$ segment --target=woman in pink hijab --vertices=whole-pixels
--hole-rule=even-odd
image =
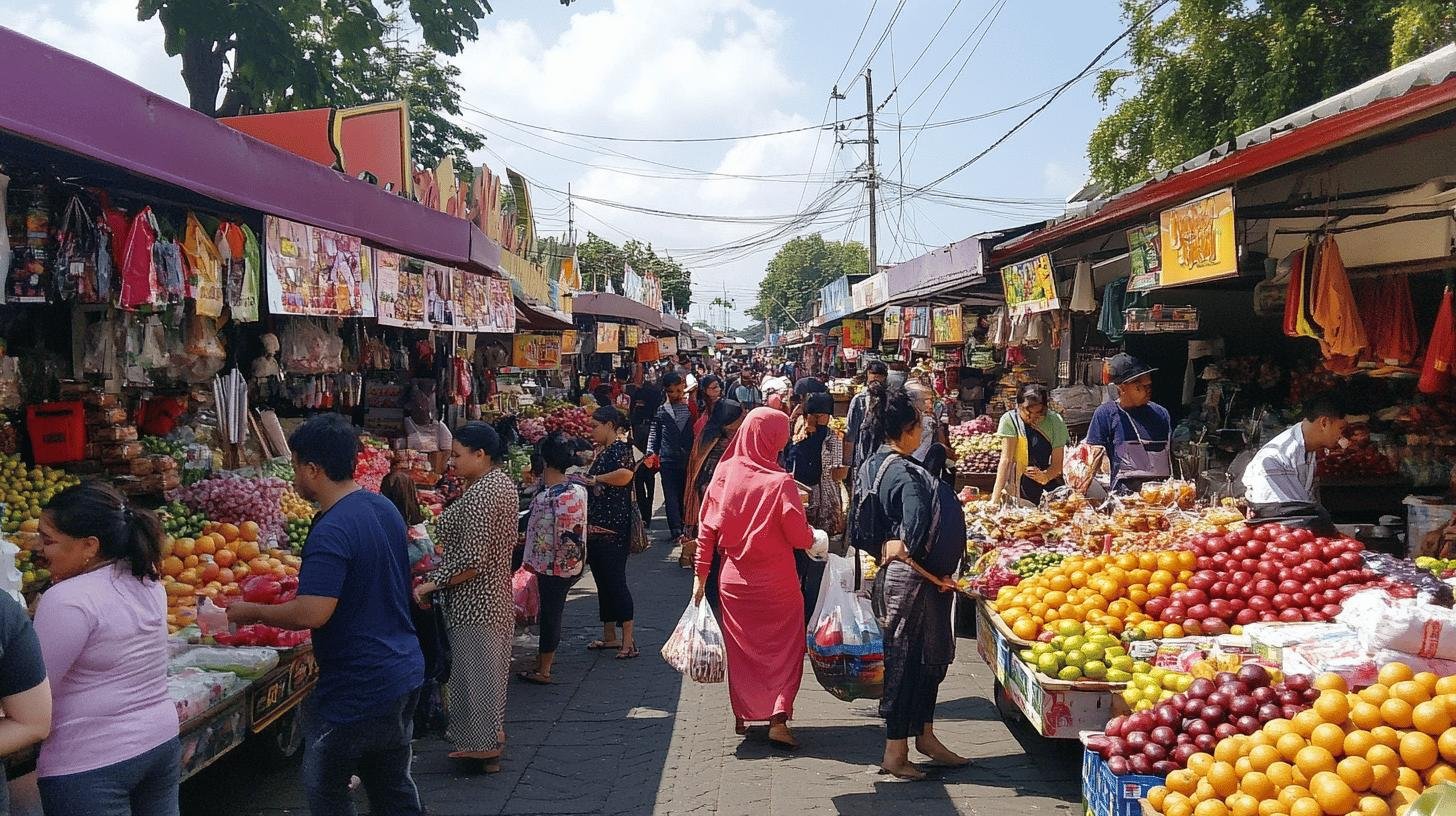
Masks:
[[[722,564],[719,587],[722,628],[726,643],[729,692],[737,733],[743,735],[749,722],[769,722],[769,741],[782,748],[797,748],[797,742],[788,726],[802,675],[806,625],[794,551],[810,549],[813,540],[801,496],[792,478],[777,463],[790,438],[789,418],[781,411],[762,406],[749,413],[719,465],[701,503],[694,600],[700,604],[715,550],[721,552]]]

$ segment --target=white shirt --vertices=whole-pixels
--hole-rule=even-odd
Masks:
[[[1285,502],[1314,502],[1313,487],[1316,465],[1316,456],[1307,449],[1301,424],[1294,424],[1262,447],[1250,462],[1242,477],[1247,501],[1254,504],[1267,504]]]
[[[453,436],[444,423],[438,420],[422,425],[416,425],[409,417],[405,417],[404,422],[406,434],[406,447],[411,450],[427,453],[450,450],[453,443]]]

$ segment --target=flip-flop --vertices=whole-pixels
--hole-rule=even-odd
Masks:
[[[641,655],[638,649],[635,645],[629,650],[619,651],[614,659],[621,660],[635,659]]]
[[[588,650],[596,651],[621,648],[621,643],[611,643],[600,640],[594,640],[587,647]]]
[[[525,682],[540,685],[550,685],[554,683],[549,676],[542,675],[534,671],[522,671],[517,673],[517,678]]]

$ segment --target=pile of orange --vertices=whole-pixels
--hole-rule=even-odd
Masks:
[[[1195,553],[1185,550],[1167,550],[1068,558],[1036,575],[1001,589],[995,600],[996,611],[1016,637],[1026,640],[1035,639],[1046,623],[1062,620],[1074,620],[1104,627],[1119,634],[1129,627],[1138,627],[1146,637],[1179,637],[1184,634],[1178,625],[1160,623],[1142,612],[1143,606],[1149,599],[1186,589],[1196,561]]]
[[[1401,662],[1383,666],[1376,684],[1352,694],[1338,675],[1321,675],[1314,684],[1322,691],[1312,707],[1291,719],[1274,719],[1253,735],[1237,735],[1218,742],[1212,754],[1200,753],[1190,758],[1186,768],[1169,774],[1164,785],[1151,789],[1146,800],[1155,812],[1170,816],[1401,816],[1426,787],[1456,780],[1456,676],[1439,677],[1428,672],[1417,673]]]
[[[259,526],[251,520],[238,524],[208,522],[196,538],[168,538],[164,541],[161,565],[162,580],[169,602],[168,624],[173,631],[189,624],[195,617],[194,609],[199,599],[241,594],[239,583],[252,574],[267,574],[279,577],[296,576],[301,562],[297,556],[280,549],[265,549],[266,545],[259,542]]]

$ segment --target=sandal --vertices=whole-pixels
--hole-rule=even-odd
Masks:
[[[596,640],[587,645],[588,650],[596,651],[621,648],[621,642],[609,642],[601,640]]]
[[[534,671],[522,671],[517,673],[517,678],[525,682],[540,685],[552,685],[553,681],[549,675],[543,675],[538,672]]]
[[[624,649],[616,655],[615,659],[622,660],[634,659],[640,656],[640,653],[637,647],[634,645],[629,648]]]

